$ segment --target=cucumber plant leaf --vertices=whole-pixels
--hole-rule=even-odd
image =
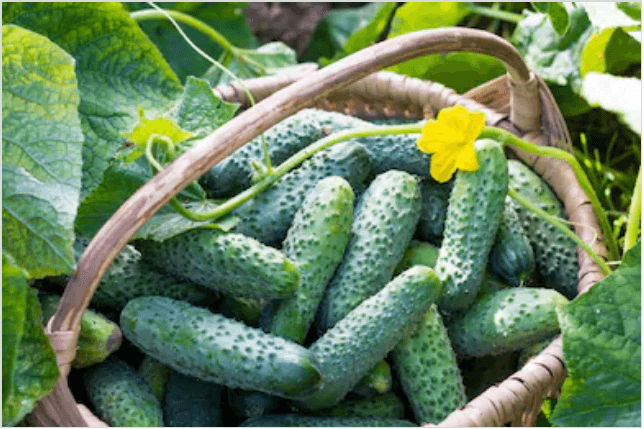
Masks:
[[[372,2],[358,8],[332,10],[323,17],[312,34],[302,58],[305,61],[320,61],[322,65],[328,64],[368,46],[377,41],[380,36],[386,28],[390,18],[396,6],[396,2]]]
[[[52,390],[60,376],[56,357],[50,342],[44,331],[41,307],[37,297],[37,290],[27,287],[23,303],[27,316],[24,321],[23,330],[13,370],[12,390],[6,400],[3,395],[3,403],[2,418],[4,426],[14,426],[33,409],[37,401]],[[3,296],[4,294],[4,281],[3,283]]]
[[[609,427],[622,426],[637,427],[641,425],[641,241],[626,253],[619,268],[567,305],[557,310],[563,338],[563,349],[568,375],[551,418],[552,423],[558,426],[569,426],[586,427],[590,426]]]
[[[77,109],[80,101],[73,58],[45,37],[8,23],[2,27],[2,105],[3,109],[2,136],[2,222],[3,251],[8,253],[26,269],[33,278],[70,273],[74,266],[72,246],[74,235],[73,227],[80,196],[83,135]]]
[[[562,2],[530,2],[536,10],[542,13],[547,14],[554,28],[558,34],[563,35],[570,25],[570,18],[566,9]]]
[[[454,90],[459,93],[463,93],[470,89],[505,73],[505,68],[501,62],[494,57],[470,52],[451,52],[446,54],[435,54],[417,58],[403,62],[388,68],[388,70],[412,77],[438,82]],[[470,13],[470,7],[468,3],[454,2],[409,2],[398,8],[394,14],[388,38],[393,38],[414,31],[457,25],[460,21]]]
[[[591,105],[600,107],[603,109],[617,114],[621,121],[632,130],[641,136],[642,132],[642,109],[641,105],[642,89],[641,80],[636,78],[621,77],[605,74],[590,72],[584,78],[582,91],[585,97]]]
[[[46,36],[70,54],[75,59],[75,69],[81,100],[78,108],[84,137],[81,199],[85,198],[101,181],[102,176],[111,159],[124,142],[121,132],[129,130],[139,119],[139,107],[143,107],[148,117],[156,117],[167,111],[173,100],[181,94],[181,84],[158,50],[119,3],[27,3],[21,12],[10,19],[12,23]]]
[[[619,75],[624,72],[631,66],[637,64],[641,64],[641,43],[632,37],[620,27],[602,29],[604,30],[594,33],[592,37],[586,45],[582,53],[580,68],[581,75],[584,76],[590,71]]]
[[[25,303],[26,299],[28,274],[7,254],[3,252],[2,257],[2,400],[3,410],[7,399],[12,394],[14,369],[20,343],[22,338],[26,313]]]
[[[123,203],[138,189],[153,177],[153,169],[144,156],[130,161],[130,155],[138,148],[129,148],[119,153],[106,170],[100,183],[80,205],[76,221],[77,229],[81,234],[91,238]],[[182,130],[190,132],[195,138],[204,137],[234,116],[239,105],[224,102],[215,96],[206,81],[189,76],[183,92],[174,106],[158,119],[174,125],[167,127],[170,133],[180,135]],[[205,198],[205,193],[197,183],[193,183],[180,192],[178,196],[181,200],[199,201]],[[150,131],[140,127],[142,134],[139,140],[145,140]],[[161,208],[158,215],[174,211],[170,207],[166,206]],[[198,139],[192,142],[188,141],[183,149],[188,149],[191,144],[198,144]],[[151,132],[158,132],[160,128],[154,128]]]

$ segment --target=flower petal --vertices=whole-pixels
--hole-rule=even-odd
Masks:
[[[457,156],[456,165],[457,168],[462,170],[469,171],[476,171],[479,167],[477,156],[473,143],[464,146],[459,152]]]
[[[485,114],[481,112],[473,112],[469,114],[469,121],[467,125],[464,129],[464,134],[466,142],[473,142],[478,138],[482,131],[485,124]]]
[[[456,164],[457,160],[453,152],[438,152],[433,155],[431,160],[430,173],[432,178],[441,183],[447,182],[452,176],[456,170]]]

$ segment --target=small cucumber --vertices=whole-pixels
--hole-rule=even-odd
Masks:
[[[519,350],[559,332],[559,324],[555,308],[567,304],[568,299],[555,290],[543,288],[512,288],[500,290],[479,299],[467,310],[450,321],[447,326],[450,338],[457,354],[462,357],[474,357],[499,354]]]
[[[572,300],[577,294],[579,268],[575,242],[550,223],[512,201],[520,218],[527,236],[533,248],[536,264],[536,271],[545,287],[553,288]],[[563,206],[549,186],[539,176],[523,163],[513,160],[508,165],[510,180],[509,186],[537,206],[551,215],[565,218],[565,212]]]
[[[301,283],[294,297],[284,299],[277,307],[268,330],[273,334],[302,344],[313,321],[326,287],[343,257],[349,239],[353,217],[354,194],[348,182],[340,177],[333,176],[320,181],[306,197],[301,207],[296,213],[292,224],[283,243],[282,252],[297,265],[301,275]]]
[[[119,349],[122,342],[122,333],[117,324],[111,321],[101,314],[90,309],[87,309],[82,316],[80,324],[80,330],[77,344],[76,355],[70,366],[74,368],[82,368],[90,366],[103,361],[114,352]],[[43,314],[43,318],[45,323],[55,314],[60,302],[60,296],[56,295],[45,295],[40,299]]]
[[[396,268],[394,273],[395,275],[415,265],[423,265],[434,269],[439,252],[439,248],[427,242],[418,240],[411,240],[411,241],[402,259]]]
[[[234,210],[233,214],[241,219],[232,231],[251,236],[266,244],[278,246],[283,240],[292,222],[296,211],[300,208],[305,197],[321,179],[331,176],[338,176],[344,178],[351,186],[355,190],[362,187],[363,183],[371,172],[371,159],[363,146],[348,142],[343,142],[332,146],[317,153],[293,170],[289,172],[262,193]]]
[[[314,416],[291,413],[289,414],[270,414],[262,416],[251,417],[240,424],[240,427],[417,427],[417,425],[407,420],[377,417],[334,417]]]
[[[141,251],[143,259],[160,271],[168,274],[229,295],[253,298],[276,298],[292,295],[300,282],[299,272],[295,264],[276,249],[265,245],[250,237],[239,234],[229,233],[208,229],[193,229],[159,242],[151,240],[138,240],[134,243]]]
[[[169,427],[204,427],[223,426],[222,412],[223,412],[221,404],[224,387],[220,384],[209,382],[171,370],[167,381],[163,407],[165,424]]]
[[[154,394],[138,372],[128,364],[115,356],[111,356],[104,361],[90,367],[83,373],[83,382],[90,402],[97,417],[114,427],[158,427],[164,425],[161,405]]]
[[[490,253],[488,265],[491,273],[506,283],[511,286],[523,286],[532,275],[535,268],[535,262],[533,249],[522,225],[518,213],[510,201],[510,197],[506,197],[506,201],[501,221],[493,247]]]
[[[360,398],[345,399],[332,408],[319,411],[319,415],[325,415],[333,417],[369,417],[392,418],[401,419],[405,417],[405,405],[401,397],[390,390],[387,393]]]
[[[193,283],[179,280],[173,276],[169,276],[160,272],[141,260],[141,253],[133,245],[126,245],[122,251],[118,254],[102,278],[91,300],[91,305],[103,310],[121,311],[129,300],[141,296],[165,296],[175,299],[183,300],[200,305],[206,305],[215,301],[219,297],[209,290]],[[78,237],[74,244],[75,255],[78,261],[89,243],[89,239]]]
[[[165,387],[169,377],[170,369],[167,365],[161,363],[152,357],[145,355],[137,370],[151,389],[159,401],[162,403],[165,392]]]
[[[358,382],[352,389],[350,395],[366,397],[383,394],[392,390],[393,381],[391,368],[387,360],[383,359],[371,368]]]
[[[436,305],[432,304],[421,321],[412,333],[405,336],[391,352],[394,368],[410,406],[418,423],[440,423],[452,412],[466,403],[465,389],[462,376],[445,326]]]
[[[361,303],[310,346],[309,350],[314,354],[319,362],[323,380],[314,393],[296,404],[307,411],[330,407],[342,400],[368,371],[386,356],[410,327],[418,321],[441,292],[441,283],[431,267],[415,266],[397,276],[378,292]]]
[[[259,136],[237,150],[212,168],[201,178],[200,182],[212,198],[223,198],[232,196],[251,186],[255,173],[252,162],[264,163],[264,151],[261,136]],[[317,109],[304,109],[268,129],[264,134],[270,160],[274,168],[303,148],[325,136],[322,126],[317,119]]]
[[[426,241],[438,246],[440,246],[443,236],[449,200],[454,180],[443,183],[439,183],[430,177],[423,177],[420,182],[420,189],[422,200],[422,204],[421,213],[415,235],[419,240]]]
[[[457,311],[467,308],[475,298],[484,278],[488,257],[494,242],[503,210],[508,184],[507,160],[500,144],[490,139],[482,139],[475,142],[475,146],[479,167],[476,171],[457,171],[449,201],[443,238],[436,263],[436,271],[445,286],[444,294],[438,305],[440,312],[446,316]]]
[[[313,353],[300,345],[266,333],[256,328],[248,327],[242,323],[184,302],[162,297],[141,297],[130,301],[121,313],[120,325],[126,338],[144,352],[178,371],[204,380],[222,384],[229,387],[260,391],[287,398],[300,398],[316,390],[321,379],[316,358]]]
[[[367,189],[358,199],[354,214],[354,219],[351,229],[351,236],[343,259],[326,289],[320,306],[318,320],[320,333],[333,326],[361,302],[374,294],[389,282],[411,239],[420,215],[420,195],[416,178],[409,173],[393,170],[376,176]]]

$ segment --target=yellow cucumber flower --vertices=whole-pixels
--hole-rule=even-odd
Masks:
[[[479,168],[476,153],[474,147],[474,142],[482,131],[485,124],[485,115],[480,112],[470,112],[463,106],[458,105],[442,109],[435,120],[429,120],[423,128],[421,136],[417,142],[419,149],[424,152],[433,154],[431,161],[430,173],[432,178],[441,183],[449,180],[457,169],[468,171],[474,171]]]

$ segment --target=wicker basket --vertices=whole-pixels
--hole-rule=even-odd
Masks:
[[[308,69],[292,75],[254,79],[245,83],[258,103],[244,111],[210,135],[203,144],[182,155],[127,200],[99,231],[88,246],[66,288],[57,311],[47,324],[46,330],[56,351],[62,375],[52,392],[40,400],[26,421],[33,426],[107,426],[74,400],[67,383],[67,375],[75,353],[81,317],[87,307],[104,272],[138,229],[162,206],[181,190],[235,150],[281,120],[306,107],[340,111],[362,117],[403,117],[420,119],[457,103],[486,114],[487,125],[501,127],[537,144],[555,146],[571,151],[570,137],[560,112],[549,90],[540,78],[530,71],[512,45],[492,34],[475,29],[454,28],[415,32],[374,45],[322,69]],[[477,426],[532,425],[544,396],[557,394],[566,376],[560,335],[540,354],[503,382],[488,389],[461,409],[455,411],[438,426]],[[507,74],[461,95],[443,85],[379,71],[384,68],[418,56],[452,51],[468,51],[495,56],[506,66]],[[513,154],[526,162],[548,182],[562,201],[578,235],[600,255],[606,255],[596,217],[571,168],[564,162],[517,151]],[[578,249],[580,271],[578,289],[581,294],[604,276],[585,251]],[[214,88],[223,99],[247,104],[246,94],[238,83]]]

